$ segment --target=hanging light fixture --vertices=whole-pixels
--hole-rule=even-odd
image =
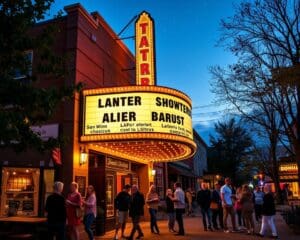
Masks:
[[[85,147],[80,147],[80,155],[79,164],[82,165],[87,163],[88,156],[88,152],[87,154]]]

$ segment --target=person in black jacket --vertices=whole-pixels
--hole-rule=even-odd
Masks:
[[[219,224],[221,229],[223,229],[223,212],[221,196],[220,190],[221,186],[219,183],[216,183],[215,186],[215,188],[212,193],[212,197],[211,202],[212,202],[216,203],[214,209],[211,208],[212,214],[212,221],[214,229],[218,230],[219,229],[217,221],[217,217],[219,220]]]
[[[171,189],[167,189],[166,196],[166,209],[168,216],[168,227],[170,232],[175,232],[174,228],[175,224],[175,212],[174,203],[172,199],[174,198],[173,193]]]
[[[55,182],[53,187],[54,189],[54,193],[49,196],[48,196],[46,201],[45,210],[47,214],[48,234],[49,239],[53,240],[54,236],[55,236],[57,240],[64,240],[65,238],[66,218],[66,214],[65,199],[62,194],[64,184],[61,182],[56,181],[58,182]]]
[[[143,194],[138,191],[138,189],[137,185],[133,185],[132,188],[132,193],[129,211],[129,215],[132,219],[133,228],[132,228],[130,236],[126,239],[131,240],[133,240],[134,235],[136,231],[138,231],[138,235],[136,239],[137,240],[144,236],[144,235],[139,224],[140,222],[140,217],[144,215],[144,210],[145,200]]]
[[[121,234],[122,238],[125,238],[124,233],[128,216],[128,212],[130,204],[131,197],[129,193],[131,186],[127,184],[124,187],[123,191],[119,192],[115,199],[114,203],[116,210],[117,208],[118,220],[116,226],[114,240],[118,239],[118,231],[121,226]]]
[[[204,231],[207,231],[208,229],[212,231],[211,222],[211,213],[210,209],[211,197],[211,192],[208,188],[207,183],[202,183],[201,186],[201,191],[200,189],[197,193],[197,202],[199,205],[201,209]]]
[[[264,189],[265,194],[263,198],[262,217],[262,222],[261,229],[259,234],[262,238],[263,237],[266,231],[267,225],[269,225],[271,229],[272,233],[272,237],[275,239],[279,239],[278,238],[276,227],[274,222],[274,218],[276,213],[275,204],[274,198],[272,193],[270,190],[270,186],[265,184]]]

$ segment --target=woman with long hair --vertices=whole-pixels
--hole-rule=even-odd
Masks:
[[[94,239],[93,232],[91,228],[91,226],[94,221],[96,217],[96,197],[94,187],[91,185],[89,185],[87,189],[87,194],[85,200],[84,202],[83,200],[84,210],[84,217],[83,221],[85,228],[86,233],[88,234],[89,240],[93,240]]]
[[[160,202],[159,197],[155,189],[155,185],[151,185],[149,189],[149,191],[146,196],[146,203],[147,203],[150,215],[150,222],[151,232],[157,234],[159,234],[159,228],[158,230],[156,215],[158,210],[159,200]]]
[[[247,234],[254,234],[254,223],[253,214],[254,210],[253,195],[250,188],[246,183],[242,188],[241,200],[242,210],[242,214],[247,230]]]
[[[79,232],[79,226],[81,223],[80,215],[79,217],[76,213],[77,211],[76,209],[80,208],[82,203],[82,200],[81,195],[78,191],[78,185],[75,181],[70,184],[70,192],[66,200],[67,220],[67,225],[70,232],[70,236],[72,240],[78,240],[80,239]]]
[[[244,226],[244,220],[242,216],[242,206],[241,202],[242,192],[242,188],[241,186],[236,189],[236,190],[234,206],[234,209],[237,215],[238,225],[239,225],[239,229],[242,229]]]

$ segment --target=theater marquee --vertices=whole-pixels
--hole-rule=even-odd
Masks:
[[[178,135],[193,139],[191,115],[191,107],[189,102],[177,96],[156,92],[136,92],[114,93],[115,92],[107,94],[86,95],[84,101],[84,131],[83,135],[113,134],[128,133],[166,133]]]
[[[109,148],[114,151],[114,156],[120,151],[131,156],[122,156],[130,159],[140,153],[139,159],[149,159],[160,161],[173,161],[192,155],[195,149],[195,144],[193,141],[193,134],[191,114],[191,100],[184,94],[176,90],[164,87],[152,86],[129,86],[125,87],[106,88],[86,90],[83,91],[83,126],[81,140],[83,142],[102,142],[102,148]],[[153,149],[153,154],[146,150]],[[100,150],[104,152],[108,152],[104,149]]]

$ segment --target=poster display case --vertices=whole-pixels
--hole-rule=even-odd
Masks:
[[[114,175],[106,175],[106,216],[107,218],[114,217],[115,213],[114,205],[115,193],[115,179]]]

